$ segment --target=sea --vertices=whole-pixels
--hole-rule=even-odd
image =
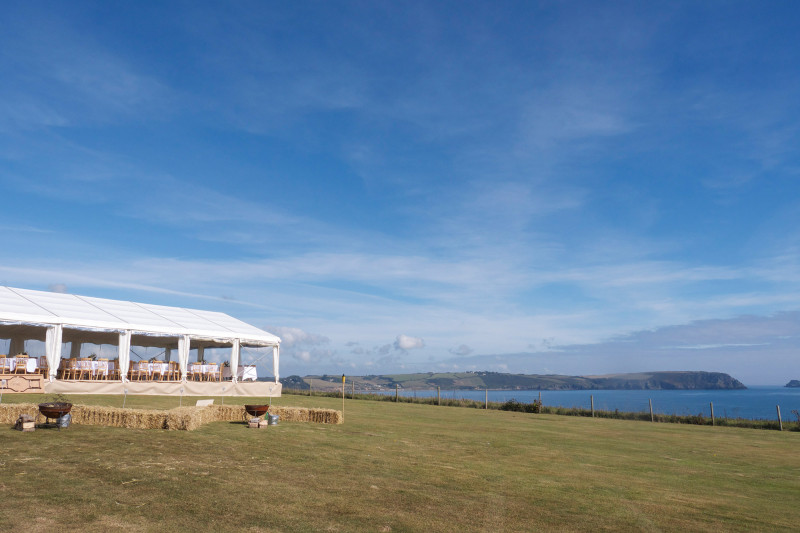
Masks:
[[[488,400],[492,402],[504,402],[512,399],[524,403],[530,403],[540,398],[545,406],[573,407],[590,409],[593,396],[595,410],[630,412],[649,412],[651,400],[654,413],[665,414],[710,416],[712,402],[715,418],[776,419],[779,406],[783,421],[798,421],[798,416],[791,411],[800,411],[800,388],[788,388],[780,386],[754,386],[741,390],[584,390],[576,391],[500,390],[488,390]],[[441,389],[441,398],[484,401],[487,394],[485,390],[451,390]],[[436,397],[437,390],[399,389],[399,395],[407,397]],[[394,389],[380,393],[395,395]]]

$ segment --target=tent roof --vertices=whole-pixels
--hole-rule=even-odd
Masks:
[[[88,297],[76,295],[46,292],[0,286],[0,322],[5,324],[48,325],[62,324],[65,328],[87,329],[101,331],[131,331],[135,334],[170,336],[187,335],[194,338],[228,342],[238,339],[242,345],[277,346],[280,342],[280,338],[223,313],[217,312]]]

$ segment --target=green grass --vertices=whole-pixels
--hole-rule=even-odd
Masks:
[[[345,391],[345,397],[349,399],[370,400],[374,401],[412,403],[450,407],[464,407],[468,408],[528,412],[572,416],[593,417],[591,409],[577,407],[543,406],[539,409],[535,403],[522,403],[513,399],[503,402],[487,402],[478,400],[430,397],[426,396],[417,397],[408,395],[407,390],[405,395],[362,393],[351,394]],[[716,417],[714,421],[709,417],[701,414],[695,415],[660,414],[654,413],[652,421],[663,423],[728,426],[745,428],[777,430],[781,429],[781,423],[775,420]],[[627,412],[616,410],[595,410],[594,417],[644,421],[651,422],[651,415],[647,412]],[[295,395],[340,398],[341,392],[319,391],[315,392],[293,389],[283,389],[283,395]],[[800,422],[792,410],[792,418],[783,420],[782,427],[784,431],[800,431]]]
[[[670,424],[472,409],[443,408],[418,404],[346,400],[344,425],[288,423],[256,431],[235,423],[213,423],[192,432],[106,428],[75,425],[67,430],[39,430],[28,434],[0,428],[0,531],[106,530],[145,531],[521,531],[543,530],[748,531],[796,530],[800,519],[798,500],[800,493],[800,433]],[[341,398],[286,396],[272,400],[274,404],[341,409]],[[170,408],[178,405],[178,398],[128,397],[130,407]],[[121,405],[121,397],[69,396],[72,402]],[[41,401],[28,395],[4,396],[2,401]],[[225,403],[249,403],[254,400],[227,398]]]

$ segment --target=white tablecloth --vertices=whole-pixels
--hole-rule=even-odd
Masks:
[[[237,376],[238,380],[243,381],[257,381],[257,371],[255,365],[247,365],[245,366],[239,366],[237,372]],[[231,378],[231,371],[230,367],[223,367],[223,378]]]
[[[163,375],[167,373],[169,369],[169,364],[165,362],[163,363],[157,363],[151,362],[149,363],[133,362],[129,365],[131,369],[138,374],[141,368],[146,371],[148,378],[154,374],[154,373]]]
[[[113,374],[115,367],[115,361],[78,360],[76,363],[78,372],[85,378],[85,372],[89,373],[91,379],[96,379],[101,376],[108,379],[109,374]],[[62,360],[61,367],[64,368],[64,365],[68,364],[66,360]]]
[[[35,357],[31,357],[27,359],[26,373],[35,373],[38,366],[38,361]],[[17,357],[6,358],[6,367],[1,370],[6,372],[13,373],[15,369],[16,365]]]
[[[200,370],[205,379],[212,372],[216,373],[219,372],[219,365],[213,364],[215,365],[207,364],[199,364]],[[194,368],[197,368],[198,364],[196,363],[189,363],[188,368],[188,373],[191,374]]]
[[[113,373],[116,364],[112,361],[89,361],[90,366],[93,376],[97,376],[101,375],[107,377],[109,373]]]

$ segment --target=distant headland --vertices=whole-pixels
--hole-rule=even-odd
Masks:
[[[792,388],[800,388],[800,380],[790,380],[785,386],[785,387]]]
[[[398,387],[404,389],[435,389],[480,390],[484,389],[505,390],[689,390],[747,389],[745,385],[726,373],[697,371],[664,371],[585,376],[518,374],[479,371],[477,372],[430,373],[347,376],[347,386],[353,385],[359,390],[392,390]],[[290,389],[338,390],[341,386],[341,376],[323,375],[314,375],[302,377],[294,375],[281,379],[284,387]]]

